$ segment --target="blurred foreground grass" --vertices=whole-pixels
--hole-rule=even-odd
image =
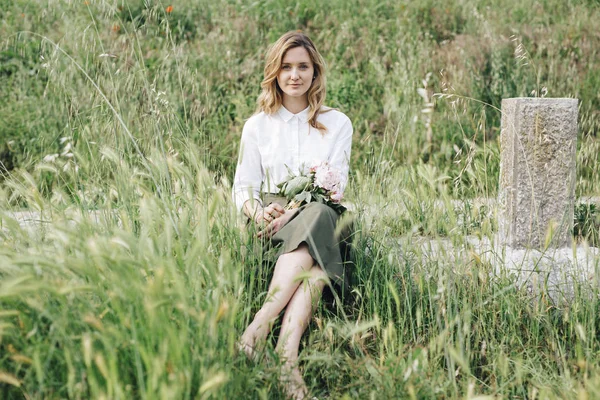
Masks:
[[[495,197],[498,172],[499,113],[465,96],[497,106],[502,98],[547,91],[550,97],[571,96],[581,98],[577,194],[598,195],[598,34],[594,26],[599,14],[597,1],[410,2],[332,1],[326,7],[315,1],[206,2],[189,0],[171,4],[156,2],[11,0],[0,9],[0,141],[3,170],[0,263],[0,398],[279,398],[277,362],[270,346],[265,361],[254,365],[234,353],[235,341],[263,300],[271,269],[260,245],[237,218],[228,197],[242,123],[253,112],[266,46],[286,30],[302,29],[312,36],[330,64],[328,103],[347,113],[354,122],[353,175],[347,198],[356,205],[354,291],[347,303],[322,304],[302,345],[301,362],[313,395],[328,398],[475,398],[478,394],[506,398],[600,398],[597,289],[577,288],[574,300],[558,306],[515,287],[513,277],[494,274],[475,254],[453,265],[450,256],[424,260],[416,237],[445,238],[461,244],[467,235],[491,237],[496,229],[494,211],[469,200],[463,208],[452,207],[454,198]],[[578,212],[580,235],[598,243],[597,213],[590,206]],[[9,214],[14,209],[36,210],[47,222],[32,231],[20,226]],[[451,102],[434,100],[445,89],[457,95]],[[395,238],[405,237],[401,248]]]
[[[158,159],[148,172],[128,170],[122,159],[106,157],[101,163],[114,170],[120,184],[103,180],[88,182],[102,193],[111,193],[119,199],[117,208],[109,196],[98,211],[90,212],[77,203],[61,203],[62,193],[47,199],[38,192],[35,180],[23,175],[11,181],[22,202],[51,221],[30,232],[7,215],[2,216],[0,267],[0,394],[5,398],[281,398],[277,384],[278,370],[271,345],[263,362],[254,364],[234,352],[236,339],[264,298],[270,271],[269,259],[263,259],[262,246],[237,218],[228,198],[229,185],[218,183],[199,161],[192,145],[188,153]],[[468,398],[480,394],[502,397],[574,398],[579,395],[594,398],[599,392],[598,288],[590,290],[583,283],[570,304],[554,305],[545,295],[533,296],[515,286],[512,277],[497,274],[475,254],[466,257],[467,263],[451,264],[448,260],[466,258],[449,255],[436,259],[423,257],[421,246],[407,237],[402,247],[390,238],[390,228],[381,219],[365,219],[373,179],[358,177],[355,182],[358,219],[354,245],[353,296],[343,304],[328,302],[320,307],[302,345],[301,361],[313,394],[333,398]],[[435,207],[435,198],[451,204],[450,189],[422,183],[422,171],[416,171],[387,181],[386,188],[404,198],[405,212],[397,205],[388,207],[415,219],[418,206],[431,211],[421,214],[424,233],[436,237],[440,229],[457,244],[469,234],[492,237],[491,217],[480,217],[480,224],[471,224],[450,207]],[[147,174],[162,175],[173,191],[161,199]],[[82,171],[92,166],[79,164]],[[476,218],[475,211],[464,214]]]

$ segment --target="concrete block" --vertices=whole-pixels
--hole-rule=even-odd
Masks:
[[[511,98],[502,100],[502,113],[500,147],[501,152],[499,194],[499,235],[505,245],[515,248],[534,248],[541,249],[549,247],[557,248],[571,245],[573,222],[575,185],[578,100],[566,98]]]

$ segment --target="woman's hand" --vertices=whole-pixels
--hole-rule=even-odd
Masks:
[[[293,218],[299,210],[296,209],[286,211],[278,217],[274,219],[262,230],[256,235],[260,238],[265,237],[270,237],[276,233],[284,226]]]
[[[282,216],[286,211],[280,204],[276,203],[272,203],[262,209],[257,211],[255,215],[255,222],[258,224],[269,224],[276,219]]]

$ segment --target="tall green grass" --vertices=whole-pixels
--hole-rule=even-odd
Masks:
[[[113,188],[124,202],[113,208],[111,198],[98,212],[91,212],[74,203],[62,204],[39,195],[35,180],[23,176],[18,185],[21,201],[41,211],[40,218],[49,221],[29,232],[7,215],[3,217],[0,296],[3,398],[19,398],[22,394],[35,398],[165,398],[225,397],[272,398],[282,395],[277,385],[278,367],[271,347],[262,363],[253,364],[235,353],[235,340],[264,299],[271,260],[263,258],[262,245],[244,226],[230,206],[228,185],[214,184],[214,177],[194,158],[198,151],[190,145],[190,152],[175,163],[168,156],[155,164],[154,175],[161,169],[169,170],[173,192],[167,202],[159,199],[145,173],[130,174],[120,160],[107,157],[103,162],[114,168],[120,183]],[[394,242],[380,220],[358,219],[355,241],[352,297],[343,305],[329,303],[320,308],[304,340],[301,359],[312,393],[333,398],[430,397],[468,397],[475,394],[554,398],[574,397],[578,391],[593,397],[598,387],[594,377],[598,368],[597,291],[579,291],[569,306],[555,305],[543,295],[538,298],[516,288],[511,277],[498,275],[475,254],[465,256],[459,249],[438,259],[425,258],[418,237]],[[438,237],[440,229],[457,242],[473,231],[464,226],[458,232],[452,208],[432,208],[422,216],[424,233]],[[409,177],[397,185],[416,200],[405,200],[406,206],[415,207],[425,195],[450,199],[447,188],[425,185]],[[103,192],[109,192],[112,182],[90,181]],[[360,177],[353,184],[364,189],[374,182]],[[357,211],[362,209],[361,199],[371,200],[363,193],[357,192]],[[404,213],[415,218],[419,211],[411,207]]]
[[[2,10],[0,61],[1,105],[2,160],[5,169],[30,168],[44,156],[60,149],[59,137],[72,137],[75,142],[108,142],[129,155],[130,146],[104,101],[77,66],[52,44],[69,54],[101,88],[145,150],[152,147],[161,136],[178,141],[185,137],[200,145],[205,165],[219,176],[232,176],[241,126],[255,108],[266,46],[286,30],[303,29],[312,36],[325,56],[329,66],[328,103],[351,115],[356,131],[352,166],[370,172],[381,159],[402,165],[431,164],[458,181],[455,196],[480,196],[479,182],[485,182],[487,194],[493,197],[498,170],[496,154],[500,115],[493,107],[499,107],[502,98],[546,93],[551,97],[576,97],[580,99],[579,195],[596,194],[598,151],[597,39],[594,26],[599,7],[588,1],[538,1],[487,3],[469,1],[393,3],[364,1],[330,2],[325,9],[319,2],[307,1],[293,5],[276,1],[240,2],[210,2],[198,0],[173,3],[171,13],[166,12],[168,3],[106,1],[33,3],[19,0],[10,0]],[[477,100],[456,102],[436,100],[431,116],[432,136],[428,139],[423,100],[416,92],[429,72],[429,93],[452,93]]]
[[[570,304],[555,304],[544,295],[532,296],[514,285],[514,277],[498,274],[475,252],[463,251],[467,234],[490,238],[496,231],[494,209],[475,198],[495,197],[498,172],[499,103],[502,97],[529,95],[546,87],[550,96],[574,96],[581,99],[577,195],[598,195],[598,128],[596,3],[587,1],[414,2],[334,1],[325,6],[315,1],[212,2],[191,0],[171,4],[156,2],[87,1],[81,2],[12,0],[0,10],[0,142],[3,167],[0,263],[0,398],[279,398],[277,357],[270,344],[261,363],[251,363],[235,352],[235,342],[263,301],[273,261],[236,215],[229,198],[241,127],[254,110],[265,47],[287,29],[303,29],[313,38],[329,62],[328,103],[350,115],[355,127],[351,183],[346,197],[355,204],[353,294],[343,303],[323,302],[301,344],[301,364],[313,395],[328,398],[474,398],[478,396],[536,398],[598,398],[598,292],[579,285]],[[442,237],[458,246],[433,259],[423,252],[423,240]],[[590,206],[579,213],[582,236],[597,241],[596,215]],[[41,222],[25,228],[14,219],[15,210],[25,210]],[[436,104],[428,106],[417,91],[423,87]],[[526,56],[515,58],[515,52],[522,41]],[[434,97],[434,93],[454,94],[450,99]]]

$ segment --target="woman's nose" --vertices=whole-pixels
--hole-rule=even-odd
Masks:
[[[293,80],[298,79],[299,76],[298,73],[297,69],[293,68],[291,73],[291,77]]]

